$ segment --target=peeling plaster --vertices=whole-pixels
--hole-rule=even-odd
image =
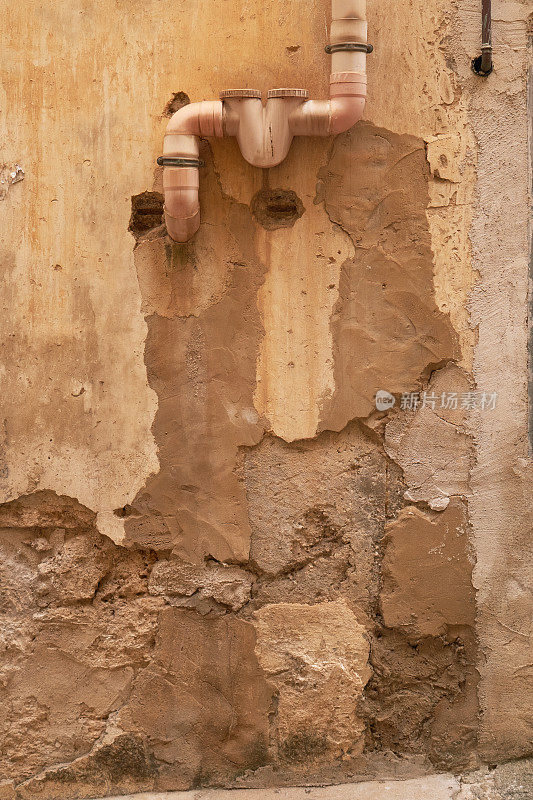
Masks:
[[[15,164],[11,166],[4,165],[4,166],[0,168],[0,200],[4,200],[11,186],[23,180],[25,176],[25,172],[19,164]]]

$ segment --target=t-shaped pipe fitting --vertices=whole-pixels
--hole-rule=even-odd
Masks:
[[[333,55],[329,102],[308,100],[308,92],[302,89],[276,89],[268,92],[267,101],[263,106],[260,92],[252,89],[230,90],[221,93],[221,100],[190,104],[177,111],[169,121],[165,138],[163,156],[158,162],[164,165],[163,183],[165,198],[165,220],[169,236],[179,242],[188,241],[197,231],[200,223],[199,190],[199,137],[235,136],[245,159],[252,165],[269,169],[285,160],[294,136],[325,136],[339,134],[349,129],[362,117],[366,99],[366,56],[372,49],[367,42],[366,0],[332,0],[331,44],[325,49]]]

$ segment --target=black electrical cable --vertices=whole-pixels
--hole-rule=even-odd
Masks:
[[[492,26],[491,4],[491,0],[482,0],[482,36],[481,55],[472,60],[472,68],[475,73],[481,76],[488,76],[493,70]]]

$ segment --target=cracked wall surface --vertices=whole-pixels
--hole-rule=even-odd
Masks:
[[[478,0],[369,0],[369,97],[363,122],[336,139],[295,139],[285,163],[264,172],[245,163],[234,140],[201,141],[202,227],[187,245],[172,243],[162,225],[162,173],[155,165],[165,125],[173,110],[231,87],[301,85],[317,96],[326,96],[329,64],[323,46],[330,0],[161,4],[150,0],[133,12],[123,1],[4,4],[6,58],[1,72],[0,319],[0,798],[57,800],[217,787],[252,788],[361,782],[360,792],[449,800],[527,800],[530,785],[531,725],[531,463],[527,451],[527,130],[528,2],[493,0],[496,72],[484,81],[469,70],[479,46],[480,10]],[[394,406],[377,411],[374,397],[379,390],[394,394]]]

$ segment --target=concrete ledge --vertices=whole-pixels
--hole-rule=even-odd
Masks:
[[[521,759],[498,765],[495,769],[483,768],[477,771],[458,776],[447,773],[432,775],[417,779],[378,781],[322,787],[310,787],[222,790],[218,789],[163,793],[144,793],[119,797],[93,798],[93,800],[531,800],[533,796],[533,759]],[[0,800],[4,797],[10,800],[16,795],[4,795],[0,793]]]

